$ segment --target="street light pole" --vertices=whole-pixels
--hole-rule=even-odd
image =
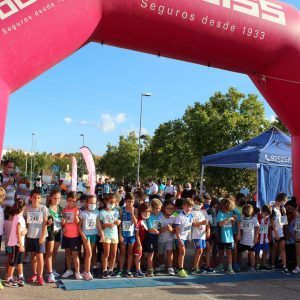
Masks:
[[[80,160],[81,174],[81,183],[83,180],[83,162],[82,155]],[[83,148],[85,145],[84,136],[85,138],[84,134],[80,134],[80,137],[81,135],[83,142],[82,140],[83,144]]]
[[[84,134],[80,134],[80,135],[83,139],[83,148],[85,146],[85,142],[84,138],[85,138]]]
[[[34,149],[33,151],[34,145],[34,136],[36,135],[34,131],[32,134],[32,138],[31,153],[31,164],[30,179],[30,184],[32,184],[33,176],[33,159],[34,153],[33,154]]]
[[[137,186],[140,182],[140,161],[141,143],[140,144],[141,137],[142,122],[143,104],[143,97],[149,97],[153,95],[150,93],[142,93],[141,95],[140,112],[140,121],[139,128],[138,145],[138,158],[137,175]]]

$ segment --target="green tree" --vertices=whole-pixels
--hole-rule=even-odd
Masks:
[[[31,170],[30,169],[30,156],[25,154],[23,151],[19,150],[12,150],[11,152],[7,152],[3,157],[3,161],[7,160],[11,160],[14,162],[15,166],[19,168],[21,173],[24,174],[25,174],[26,170],[26,160],[27,162],[27,171]]]
[[[289,131],[279,118],[277,115],[274,122],[272,122],[272,125],[276,127],[287,134],[290,134]]]

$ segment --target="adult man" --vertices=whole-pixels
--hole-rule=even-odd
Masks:
[[[103,182],[101,177],[100,177],[97,184],[96,183],[95,190],[95,194],[97,197],[97,198],[99,201],[103,199]]]
[[[192,189],[191,183],[186,183],[185,188],[181,195],[182,198],[193,198],[196,194],[196,193],[195,189]]]
[[[165,195],[169,194],[173,196],[174,197],[175,197],[177,192],[175,187],[174,186],[173,184],[172,186],[172,179],[168,178],[167,181],[167,183],[165,187],[164,192]]]
[[[250,192],[249,189],[245,186],[247,185],[243,184],[240,190],[240,193],[244,194],[247,198],[250,194]]]
[[[111,192],[111,187],[109,183],[109,179],[107,177],[105,180],[105,184],[103,186],[103,191],[104,195],[110,194]]]
[[[3,209],[7,206],[12,206],[14,203],[15,194],[17,185],[17,181],[14,175],[15,165],[14,167],[14,162],[10,160],[8,160],[3,163],[3,173],[0,173],[0,186],[4,188],[6,192],[6,197],[2,205]]]
[[[158,193],[158,187],[156,183],[150,178],[149,177],[148,181],[150,188],[150,195],[157,195]]]

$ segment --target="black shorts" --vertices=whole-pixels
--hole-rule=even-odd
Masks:
[[[228,250],[233,250],[234,248],[234,243],[219,243],[218,245],[218,249],[221,250],[227,249]]]
[[[26,237],[25,244],[26,253],[27,252],[43,253],[47,252],[45,250],[45,243],[41,244],[39,244],[39,238],[30,238]]]
[[[159,236],[154,234],[148,233],[147,232],[143,242],[143,252],[146,253],[152,253],[157,251],[158,237]]]
[[[23,252],[20,252],[20,250],[19,246],[13,246],[12,249],[12,255],[11,260],[9,264],[11,267],[15,267],[20,264],[22,264],[23,258]]]
[[[56,243],[60,243],[61,239],[61,230],[57,231],[53,231],[49,233],[48,234],[47,241],[54,241]]]
[[[70,238],[63,236],[62,241],[62,249],[70,249],[72,251],[79,251],[81,246],[81,239],[80,237]]]
[[[281,243],[279,242],[284,241],[287,239],[284,237],[280,237],[278,240],[274,238],[274,242],[277,243]]]
[[[238,247],[238,252],[250,251],[253,252],[255,251],[255,247],[253,245],[252,247],[248,245],[240,244],[239,242],[237,249]]]

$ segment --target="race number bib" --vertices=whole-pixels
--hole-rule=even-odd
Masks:
[[[283,217],[282,215],[280,221],[281,225],[287,225],[288,223],[287,217],[285,214]]]
[[[86,219],[85,226],[86,230],[91,230],[96,229],[96,218],[88,218],[90,219]]]
[[[185,233],[190,231],[192,227],[192,225],[190,224],[186,224],[188,225],[185,225],[182,232]]]
[[[260,225],[260,233],[263,234],[267,234],[268,232],[268,225]]]
[[[296,231],[300,231],[300,223],[298,222],[299,223],[295,223],[295,227],[294,230]]]
[[[241,227],[243,231],[247,232],[251,232],[254,228],[254,224],[252,223],[247,223],[249,224],[243,223],[242,222],[242,227]]]
[[[57,218],[56,217],[53,221],[53,231],[57,231],[61,230],[61,221]]]
[[[27,223],[30,224],[42,224],[43,220],[43,216],[42,212],[28,212],[27,215]]]
[[[66,212],[64,213],[64,217],[65,219],[67,224],[75,223],[74,222],[74,213],[72,212]]]
[[[129,232],[131,236],[133,235],[134,231],[134,226],[131,221],[123,221],[122,224],[122,228],[124,232]]]

